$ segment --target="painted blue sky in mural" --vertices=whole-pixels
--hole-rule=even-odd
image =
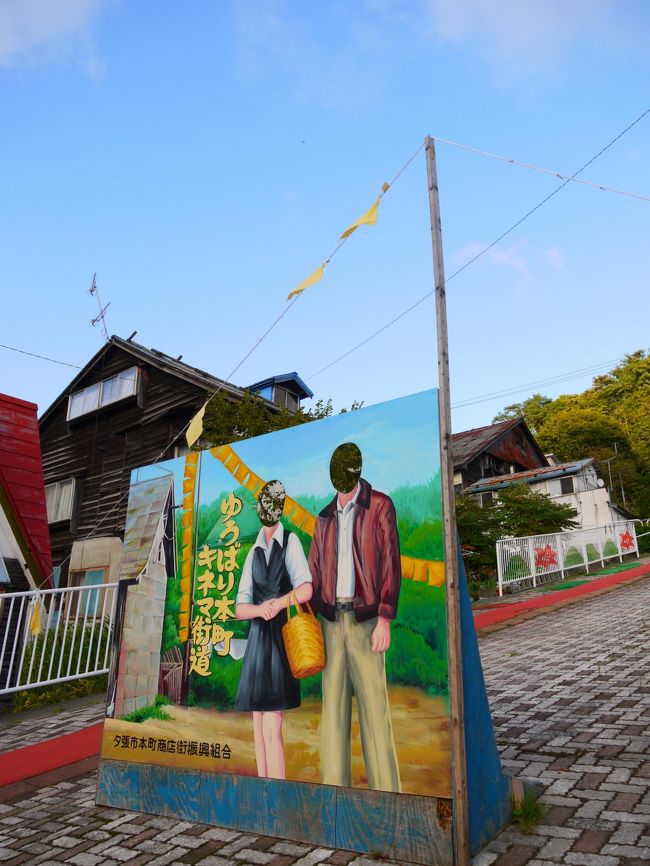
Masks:
[[[429,390],[301,426],[268,434],[233,444],[235,451],[253,471],[265,480],[280,478],[290,496],[311,495],[324,497],[333,493],[329,475],[329,462],[333,450],[342,442],[353,441],[360,447],[364,458],[363,475],[376,489],[388,492],[400,486],[426,483],[439,471],[440,459],[438,442],[437,391]],[[233,489],[239,485],[217,459],[203,458],[201,473],[201,502],[210,502],[224,491]],[[176,459],[134,471],[134,479],[157,476],[162,471],[174,471],[176,478],[176,501],[180,503],[183,465],[183,458]]]

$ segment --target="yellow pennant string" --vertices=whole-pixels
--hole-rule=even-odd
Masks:
[[[207,405],[207,401],[191,420],[186,433],[186,439],[189,447],[191,448],[203,433],[203,419]]]
[[[292,297],[301,293],[305,289],[313,285],[322,279],[325,267],[328,262],[325,262],[314,271],[288,295],[287,300],[291,299]]]
[[[341,239],[344,239],[348,237],[359,227],[363,225],[369,225],[376,224],[377,220],[377,211],[383,195],[389,187],[389,185],[385,183],[382,187],[382,193],[368,210],[342,233]]]

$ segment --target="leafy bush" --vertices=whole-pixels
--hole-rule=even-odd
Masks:
[[[31,664],[32,668],[31,679],[36,679],[39,669],[43,678],[47,675],[51,665],[51,677],[56,678],[58,671],[63,677],[69,669],[71,674],[85,670],[89,660],[91,669],[96,658],[103,660],[107,655],[107,646],[110,636],[108,621],[104,620],[92,629],[89,622],[85,628],[81,625],[54,626],[29,642],[26,647],[19,681],[21,685],[28,681]],[[104,691],[108,685],[106,674],[26,690],[15,695],[13,710],[17,712],[43,705]]]
[[[587,560],[590,562],[599,561],[601,558],[601,556],[597,546],[589,542],[586,546]]]
[[[161,707],[171,704],[171,701],[166,697],[162,695],[158,695],[154,700],[153,704],[135,710],[121,717],[125,721],[141,723],[148,719],[170,720],[172,717]]]
[[[387,667],[390,674],[389,681],[393,683],[420,687],[434,694],[447,694],[447,663],[441,656],[432,650],[422,635],[400,625],[395,625],[392,630],[391,645],[387,653]]]

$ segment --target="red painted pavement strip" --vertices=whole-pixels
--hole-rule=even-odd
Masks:
[[[7,785],[49,772],[99,754],[101,746],[103,723],[100,722],[87,728],[61,736],[42,741],[36,744],[0,754],[0,785]]]
[[[475,627],[477,631],[492,625],[509,620],[529,611],[549,607],[553,607],[559,602],[589,595],[625,582],[630,579],[650,574],[650,563],[645,563],[639,567],[597,578],[579,586],[546,594],[541,596],[516,603],[504,603],[492,606],[487,610],[475,613],[474,618]]]
[[[7,785],[49,772],[99,754],[101,747],[103,723],[98,723],[85,729],[5,753],[0,753],[0,785]],[[503,603],[475,614],[474,621],[477,630],[514,618],[525,612],[546,607],[551,607],[564,600],[586,596],[643,575],[650,574],[650,562],[636,568],[595,579],[577,587],[551,593],[519,603]]]

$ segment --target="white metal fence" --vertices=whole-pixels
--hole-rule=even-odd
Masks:
[[[118,583],[107,583],[91,586],[69,587],[58,589],[0,594],[0,696],[28,689],[107,673],[109,669]]]
[[[608,560],[617,558],[621,561],[624,554],[639,554],[634,522],[628,521],[595,528],[544,535],[502,539],[496,542],[499,594],[502,595],[504,586],[515,586],[520,589],[528,585],[537,586],[538,582],[545,582],[549,575],[564,577],[566,572],[578,568],[589,570],[590,565],[598,563],[602,566]]]

